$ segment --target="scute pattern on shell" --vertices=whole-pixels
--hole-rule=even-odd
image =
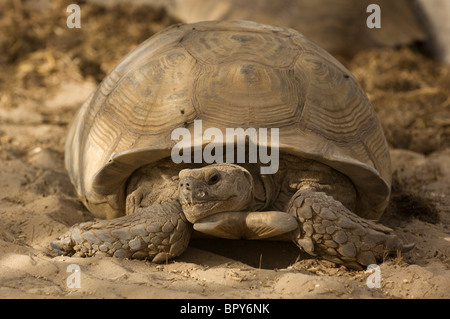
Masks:
[[[175,25],[148,39],[124,58],[80,109],[69,131],[66,146],[66,166],[79,195],[86,206],[98,217],[113,218],[124,214],[123,198],[124,184],[132,172],[141,166],[170,156],[170,151],[176,141],[171,140],[171,132],[178,127],[186,127],[193,132],[193,119],[203,119],[203,130],[213,126],[224,131],[229,127],[279,128],[280,151],[322,162],[348,175],[357,188],[359,197],[357,212],[363,217],[377,220],[386,206],[390,191],[391,173],[388,149],[381,127],[367,97],[348,70],[330,55],[296,31],[247,21],[209,22]]]

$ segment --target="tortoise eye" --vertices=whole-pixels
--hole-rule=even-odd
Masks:
[[[220,179],[220,175],[219,174],[215,174],[211,177],[210,178],[207,183],[209,184],[207,185],[213,185],[217,183]]]

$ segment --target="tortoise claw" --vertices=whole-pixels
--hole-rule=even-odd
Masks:
[[[401,252],[404,253],[411,251],[416,245],[416,243],[413,243],[404,245],[403,246],[401,249]]]
[[[406,252],[414,248],[415,244],[404,245],[402,240],[392,233],[391,229],[360,217],[349,210],[339,202],[324,193],[309,189],[297,191],[289,205],[288,211],[299,219],[300,228],[292,233],[294,242],[302,249],[308,253],[352,268],[359,269],[382,260],[385,256],[399,251]]]

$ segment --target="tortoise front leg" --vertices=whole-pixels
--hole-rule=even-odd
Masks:
[[[361,218],[349,210],[340,202],[322,192],[318,192],[313,188],[298,190],[288,205],[288,212],[296,217],[299,223],[299,228],[291,233],[293,241],[302,249],[309,254],[320,257],[351,268],[360,269],[383,259],[386,255],[400,251],[405,252],[413,248],[414,244],[406,245],[393,233],[391,229],[375,222]]]
[[[86,257],[102,255],[126,258],[147,259],[156,263],[160,263],[177,256],[183,253],[188,245],[192,231],[192,225],[186,220],[178,200],[166,203],[145,207],[139,207],[133,214],[114,219],[95,222],[87,222],[74,226],[57,240],[51,243],[52,247],[59,250],[66,255],[76,255]]]

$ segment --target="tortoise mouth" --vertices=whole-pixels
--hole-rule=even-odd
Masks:
[[[182,203],[182,208],[185,215],[189,222],[194,223],[206,217],[217,213],[217,208],[223,204],[224,200],[217,200],[213,201],[209,200],[203,201],[187,201]]]
[[[262,212],[225,212],[215,213],[198,220],[194,224],[194,229],[202,233],[216,237],[231,239],[264,239],[278,236],[292,231],[298,228],[298,222],[293,216],[287,213],[276,211],[264,211]]]
[[[231,204],[233,199],[238,196],[232,195],[227,198],[223,199],[219,198],[212,198],[210,197],[204,200],[185,197],[181,199],[181,203],[183,211],[188,221],[194,224],[198,221],[208,216],[222,212],[226,210],[232,210],[233,208]]]

